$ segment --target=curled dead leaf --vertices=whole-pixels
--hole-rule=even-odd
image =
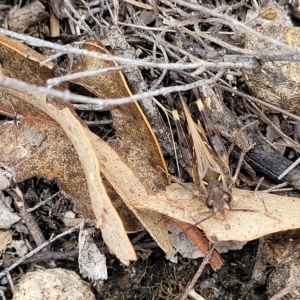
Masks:
[[[112,117],[117,139],[111,140],[109,142],[112,148],[119,154],[122,159],[133,171],[149,189],[149,191],[156,191],[164,189],[167,184],[168,186],[167,168],[159,145],[151,127],[147,120],[138,103],[134,102],[123,105],[115,105],[109,107]],[[132,95],[128,87],[125,79],[121,72],[117,71],[109,74],[86,77],[82,77],[73,81],[75,83],[83,87],[101,99],[127,97]],[[81,72],[87,70],[95,70],[117,66],[113,61],[106,61],[86,56],[80,57],[72,57],[72,65],[71,67],[73,72]],[[85,42],[81,47],[86,50],[109,54],[108,51],[94,42]]]
[[[110,110],[114,124],[116,134],[118,138],[110,142],[110,146],[117,152],[123,162],[122,164],[115,165],[115,159],[110,159],[108,164],[106,159],[114,153],[111,150],[105,151],[105,162],[100,155],[101,165],[105,164],[105,168],[100,169],[122,199],[161,247],[169,256],[173,252],[167,229],[162,219],[161,214],[153,211],[136,209],[130,205],[128,201],[132,199],[146,199],[150,193],[164,189],[168,182],[166,165],[159,145],[151,127],[137,102],[124,105],[112,106]],[[79,84],[92,93],[101,98],[126,97],[132,95],[121,72],[115,72],[110,74],[87,77],[74,80],[74,83]],[[112,62],[84,56],[85,57],[73,57],[71,61],[73,62],[72,68],[73,72],[80,72],[86,70],[95,70],[115,66],[116,64]],[[87,42],[82,45],[83,49],[109,54],[107,50],[92,42]],[[107,170],[111,170],[111,166],[115,166],[114,171],[109,174]],[[104,148],[102,147],[100,152],[104,153]],[[130,168],[130,176],[128,168]]]

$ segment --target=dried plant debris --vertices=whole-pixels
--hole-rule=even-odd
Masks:
[[[3,229],[7,229],[11,228],[12,224],[16,223],[17,222],[21,219],[19,215],[13,211],[13,210],[11,207],[12,198],[9,196],[5,196],[1,191],[0,196],[0,228]]]
[[[94,231],[93,229],[84,229],[83,224],[80,229],[79,236],[79,256],[78,260],[80,272],[84,278],[88,278],[94,281],[102,281],[107,279],[107,274],[106,259],[104,255],[100,252],[93,240],[92,235]]]
[[[267,263],[273,267],[267,281],[267,290],[269,297],[271,297],[280,292],[284,288],[289,286],[294,281],[298,280],[300,275],[299,254],[299,231],[292,230],[284,233],[280,233],[269,236],[267,236],[261,240],[261,246],[263,257]],[[292,287],[287,295],[282,295],[279,299],[299,299],[300,291],[299,287]]]
[[[0,168],[0,190],[3,190],[9,186],[11,181],[14,176],[15,175],[13,170],[4,165],[3,164]]]
[[[264,62],[260,69],[248,70],[243,71],[245,82],[253,94],[258,98],[263,99],[270,103],[287,110],[291,110],[295,111],[300,109],[299,96],[298,91],[300,82],[299,81],[299,76],[300,62],[288,62],[282,61],[280,62]],[[264,34],[282,41],[293,46],[299,46],[299,42],[300,31],[299,27],[286,26],[282,27],[274,21],[272,21],[271,25],[262,27],[260,25],[256,30]],[[250,36],[246,39],[245,48],[253,50],[260,50],[270,48],[270,45],[266,45],[256,37]]]
[[[2,253],[6,250],[8,243],[9,245],[12,241],[12,232],[10,231],[4,231],[0,230],[0,255],[2,255]]]
[[[8,21],[9,29],[12,31],[18,32],[22,33],[31,26],[33,25],[37,25],[38,23],[42,23],[44,20],[49,18],[49,14],[45,9],[45,8],[42,3],[38,1],[33,1],[35,2],[29,3],[21,8],[17,6],[16,6],[9,10],[8,17]]]
[[[195,259],[201,257],[205,256],[193,243],[187,236],[187,235],[178,228],[171,226],[168,227],[170,233],[171,239],[172,244],[175,250],[175,253],[173,257],[169,258],[172,262],[178,262],[178,254],[185,258]],[[219,253],[226,253],[231,250],[241,250],[246,243],[242,242],[224,241],[217,244],[216,248]]]
[[[145,228],[168,257],[174,252],[166,225],[171,224],[184,231],[171,238],[177,241],[178,262],[184,255],[195,257],[197,251],[178,242],[184,234],[204,253],[209,253],[209,244],[217,240],[249,241],[273,233],[299,227],[299,195],[287,193],[276,195],[250,190],[274,186],[300,150],[297,139],[300,117],[294,114],[299,108],[299,56],[298,41],[299,6],[297,1],[204,1],[200,6],[193,1],[153,1],[146,4],[136,1],[51,1],[26,1],[12,7],[10,1],[2,1],[0,9],[0,59],[1,66],[0,135],[0,187],[2,191],[0,199],[1,252],[5,268],[0,273],[12,282],[20,275],[18,269],[8,269],[21,256],[28,259],[23,272],[34,269],[32,263],[37,261],[47,268],[52,264],[45,261],[67,259],[67,268],[81,270],[81,276],[94,284],[107,279],[106,265],[117,265],[100,240],[104,241],[124,264],[139,257],[138,261],[113,279],[108,276],[109,285],[95,285],[95,290],[104,292],[95,296],[86,290],[87,295],[101,299],[107,298],[176,299],[182,295],[195,270],[190,262],[189,272],[170,279],[162,269],[162,252],[149,250],[145,241],[133,247],[127,235]],[[251,271],[255,258],[256,245],[254,241],[238,252],[223,254],[223,260],[215,250],[209,262],[214,270],[224,265],[220,272],[212,273],[207,267],[202,275],[204,280],[193,287],[197,294],[209,299],[230,298],[262,299],[280,291],[276,280],[282,275],[299,273],[294,255],[287,250],[286,266],[282,261],[263,284],[264,291],[254,291]],[[26,212],[26,205],[35,197],[35,204],[41,200],[37,190],[48,180],[56,182],[62,193],[54,201],[40,204],[36,212]],[[62,231],[72,232],[63,226],[76,226],[85,217],[90,217],[86,224],[99,226],[102,234],[92,228],[82,229],[78,238],[74,233],[69,240],[58,240],[51,250],[49,246]],[[284,184],[300,190],[300,170],[296,168],[283,177]],[[30,224],[25,220],[29,213],[48,240],[37,241]],[[24,195],[26,180],[34,176],[38,178],[31,197]],[[226,276],[232,278],[231,267],[235,273],[241,260],[246,267],[242,278],[226,281]],[[138,267],[138,263],[153,266],[156,254],[160,265],[156,274]],[[190,190],[169,182],[169,172],[180,184],[184,181],[195,183],[184,185]],[[230,176],[239,168],[238,157],[243,155],[247,151],[239,176]],[[16,207],[23,206],[18,216],[8,195],[14,198]],[[108,107],[104,123],[98,110]],[[21,283],[15,294],[26,297]],[[129,280],[130,296],[121,282]],[[85,124],[94,119],[92,132]],[[48,281],[63,285],[52,276]],[[188,138],[187,131],[193,131],[192,141]],[[59,269],[54,269],[58,274],[69,273]],[[223,219],[216,219],[217,211],[222,214]],[[285,238],[280,236],[277,244],[281,245]],[[138,277],[132,276],[132,270],[137,270]],[[79,262],[69,262],[79,255]],[[257,179],[261,175],[268,178],[264,181]],[[156,278],[156,283],[149,283],[150,278]],[[235,182],[240,189],[232,189]],[[0,284],[8,284],[5,277]],[[47,278],[44,272],[37,276]],[[13,38],[26,41],[26,45]],[[252,292],[245,296],[246,289]],[[204,158],[201,152],[207,150]],[[9,288],[5,293],[11,296]]]

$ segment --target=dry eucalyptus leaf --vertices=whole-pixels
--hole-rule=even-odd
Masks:
[[[159,145],[151,127],[137,102],[121,105],[109,106],[117,138],[113,140],[109,141],[110,146],[118,153],[123,160],[150,190],[154,191],[163,190],[168,183],[167,174],[167,168]],[[73,82],[82,86],[95,95],[100,98],[114,98],[127,97],[132,95],[121,72],[114,72],[108,74],[88,77],[84,77],[74,80]],[[86,56],[81,57],[77,56],[72,59],[72,71],[75,72],[89,71],[116,66],[114,62],[99,59]],[[105,49],[93,42],[86,42],[81,47],[86,50],[109,54]]]
[[[31,177],[35,174],[50,179],[55,179],[62,190],[71,197],[75,205],[75,211],[87,217],[94,218],[94,213],[91,204],[85,177],[82,167],[75,150],[62,128],[47,115],[35,107],[23,101],[23,95],[19,97],[12,97],[6,89],[0,88],[2,95],[0,102],[0,113],[5,112],[12,115],[16,112],[20,121],[20,125],[18,129],[12,121],[8,121],[0,125],[0,139],[2,147],[0,154],[0,161],[8,165],[15,170],[15,179],[19,182]],[[128,225],[126,229],[132,232],[141,227],[135,222],[131,216],[124,217],[125,212],[121,211],[121,215],[125,220]],[[9,171],[3,170],[3,175],[0,179],[0,185],[3,181],[3,189],[9,184],[7,177]],[[2,169],[0,169],[1,176]]]
[[[91,205],[84,174],[76,153],[70,142],[66,137],[62,129],[45,114],[35,107],[23,102],[12,105],[6,101],[4,107],[0,108],[0,112],[6,115],[14,116],[15,110],[26,126],[27,122],[31,121],[35,124],[33,132],[29,132],[29,136],[37,137],[40,141],[45,130],[50,130],[50,138],[44,140],[42,146],[43,159],[47,158],[44,166],[41,159],[39,167],[44,172],[40,174],[35,170],[30,170],[30,168],[25,168],[24,172],[31,175],[30,177],[34,174],[56,179],[61,189],[71,196],[76,206],[76,211],[80,214],[90,217],[94,217]],[[2,74],[9,77],[14,78],[34,84],[44,86],[49,78],[53,77],[52,63],[48,63],[42,66],[39,65],[45,58],[40,54],[23,44],[0,34],[0,57]],[[118,201],[118,196],[110,188],[108,191],[110,196],[114,201],[125,224],[126,228],[130,233],[144,229],[141,225],[130,211],[124,205],[122,201]],[[24,148],[29,148],[29,143],[24,144],[18,144],[14,156],[20,157],[24,152]],[[39,153],[39,148],[31,147],[28,151],[34,156]],[[2,124],[0,134],[13,124],[11,123]],[[25,166],[18,164],[20,167],[17,171],[22,170]],[[51,168],[45,167],[49,161],[51,164]],[[10,133],[10,139],[14,139],[12,131]],[[8,185],[7,179],[3,183],[3,185]],[[51,132],[54,138],[51,144]],[[56,157],[56,153],[60,153],[61,155]],[[56,159],[52,159],[54,154]],[[31,142],[35,139],[30,138]],[[24,179],[19,176],[20,180]],[[66,89],[66,86],[61,87]]]
[[[16,172],[15,177],[17,181],[21,181],[31,177],[37,175],[51,179],[56,179],[60,188],[73,198],[78,213],[90,217],[94,216],[91,205],[84,173],[75,150],[61,127],[46,114],[36,107],[24,101],[22,93],[19,97],[12,97],[6,89],[1,88],[0,113],[6,115],[13,117],[16,112],[18,120],[15,124],[13,121],[8,121],[0,125],[1,143],[2,147],[0,153],[0,162],[7,162]],[[48,63],[42,66],[39,65],[45,58],[45,57],[23,44],[0,34],[0,49],[1,73],[5,76],[25,81],[34,84],[43,86],[49,78],[53,77],[52,63]]]
[[[171,255],[172,249],[167,230],[163,220],[161,214],[151,210],[142,208],[136,208],[129,203],[137,199],[147,199],[149,195],[153,193],[156,177],[149,177],[141,175],[144,179],[143,184],[136,175],[139,171],[132,171],[131,166],[127,166],[120,158],[116,152],[112,150],[110,146],[79,123],[71,109],[62,105],[58,102],[46,102],[44,96],[35,92],[22,93],[12,90],[6,90],[7,96],[10,101],[6,101],[2,111],[8,111],[10,115],[14,115],[14,111],[12,105],[18,107],[20,104],[20,113],[23,118],[24,129],[28,120],[33,116],[38,116],[53,126],[58,125],[45,114],[47,114],[59,123],[63,127],[65,132],[73,142],[76,149],[83,161],[82,161],[86,174],[96,174],[95,178],[88,177],[91,194],[94,195],[94,201],[99,195],[98,190],[102,189],[101,184],[98,177],[99,173],[94,167],[98,164],[85,161],[94,158],[94,154],[88,155],[92,147],[99,162],[99,167],[101,171],[125,202],[129,206],[167,255]],[[119,226],[112,227],[112,225],[120,224],[113,214],[106,214],[101,228],[104,240],[117,255],[119,254],[131,259],[134,257],[132,253],[132,248],[125,246],[126,242],[122,242],[122,229],[116,230]],[[36,134],[31,129],[25,130],[26,134],[22,136],[27,143],[22,143],[25,147],[22,151],[26,152],[29,145],[33,155],[46,143],[47,137],[43,131]],[[24,72],[19,73],[15,71],[3,69],[4,74],[8,73],[9,75],[23,80],[27,79]],[[94,209],[97,214],[101,216],[101,205],[96,200],[94,203]],[[46,78],[41,77],[36,80],[34,77],[30,79],[36,84],[44,84]],[[108,201],[103,201],[103,207],[106,212],[110,212],[112,208]],[[159,174],[163,175],[162,182],[166,182],[165,174],[159,169]],[[10,68],[16,67],[13,61],[5,67]],[[140,150],[136,149],[134,151],[137,159]],[[90,145],[90,147],[82,149],[82,144]],[[31,136],[38,136],[37,143]],[[98,180],[95,185],[91,185],[94,179]],[[24,69],[26,66],[26,61],[22,61]],[[138,165],[144,170],[146,165]],[[42,157],[46,157],[47,151],[46,150]],[[36,70],[38,74],[37,66],[33,66]],[[160,157],[151,153],[152,156]],[[19,131],[22,133],[22,126]],[[164,163],[161,161],[158,166]],[[94,170],[90,170],[90,165]],[[147,185],[146,180],[150,180]],[[38,149],[34,150],[38,145]],[[97,189],[97,184],[100,184]]]
[[[230,215],[224,220],[220,220],[212,217],[198,224],[198,227],[202,229],[208,237],[212,239],[215,237],[220,241],[249,241],[268,234],[290,229],[300,228],[300,222],[299,218],[300,210],[300,199],[298,198],[265,193],[261,192],[253,192],[237,189],[233,189],[233,195],[234,199],[233,208],[237,211],[232,211]],[[130,204],[137,209],[146,209],[156,211],[175,219],[192,224],[199,222],[209,216],[210,213],[207,208],[203,199],[200,199],[190,192],[177,184],[173,184],[168,186],[165,192],[158,193],[155,197],[150,197],[146,200],[140,201],[139,200],[131,201]],[[263,202],[264,200],[268,213],[265,209]]]
[[[126,234],[122,223],[109,199],[100,177],[100,171],[98,165],[98,160],[91,143],[89,139],[85,134],[85,130],[77,118],[67,107],[63,109],[54,103],[48,104],[43,94],[35,93],[24,93],[8,89],[2,92],[7,93],[7,97],[15,104],[20,101],[35,104],[59,122],[72,142],[78,154],[85,172],[91,199],[93,211],[95,213],[98,225],[101,229],[104,241],[108,246],[124,264],[128,264],[130,260],[134,260],[136,256],[131,244]],[[49,147],[45,142],[46,152],[43,147],[30,149],[22,148],[24,152],[21,153],[15,149],[10,149],[14,153],[21,154],[20,162],[15,160],[11,153],[3,153],[0,157],[1,160],[7,159],[6,163],[12,168],[11,164],[22,169],[18,169],[20,177],[25,170],[38,170],[40,174],[56,166],[52,161],[56,162],[60,148],[52,148],[60,146],[58,136],[47,134],[52,147],[49,152]],[[65,157],[62,157],[63,162],[61,167],[55,170],[63,176],[67,173],[63,173],[64,167],[69,167],[65,163],[69,153],[73,154],[72,158],[78,159],[71,144],[67,144],[69,149],[66,149]],[[22,129],[18,130],[13,124],[11,130],[16,131],[15,135],[12,135],[12,141],[17,142],[16,145],[12,142],[12,146],[26,145],[25,141],[19,141],[14,138],[16,136],[22,139]],[[81,193],[87,193],[86,185],[80,187]],[[0,136],[3,140],[7,141],[7,136]],[[61,140],[65,146],[65,135]],[[25,124],[21,127],[28,131]],[[72,176],[65,179],[69,182]],[[23,177],[30,177],[31,173]],[[80,165],[76,160],[74,164]],[[45,152],[50,154],[45,157]],[[52,127],[60,128],[56,125]],[[50,125],[46,122],[45,126]],[[33,127],[30,128],[33,133]],[[32,156],[37,153],[36,157]],[[25,160],[29,157],[29,161]]]
[[[87,186],[84,174],[76,152],[73,146],[60,126],[45,114],[23,100],[23,95],[21,92],[19,97],[13,97],[6,89],[0,88],[2,95],[0,102],[0,112],[5,111],[13,115],[15,110],[21,120],[21,123],[18,129],[12,121],[8,121],[0,125],[0,142],[2,146],[0,154],[0,161],[15,170],[15,181],[20,182],[35,175],[41,176],[50,179],[55,179],[62,190],[73,198],[75,206],[75,210],[79,213],[89,217],[93,217],[93,211],[87,191]]]
[[[27,273],[17,287],[14,293],[13,300],[83,300],[81,299],[90,300],[94,300],[96,299],[90,288],[89,284],[84,281],[73,271],[60,268],[54,268],[56,269],[40,270]]]
[[[107,276],[106,257],[101,253],[93,240],[92,235],[94,232],[94,228],[85,229],[81,226],[79,234],[79,255],[78,260],[79,264],[80,272],[83,278],[88,278],[94,281],[99,281],[106,280]]]
[[[130,260],[135,260],[136,256],[132,246],[127,236],[123,225],[108,196],[101,179],[98,159],[92,141],[87,133],[89,130],[82,125],[81,122],[71,109],[58,102],[46,100],[45,94],[34,92],[23,93],[13,90],[9,90],[10,95],[18,98],[23,97],[23,100],[37,107],[48,114],[52,118],[59,123],[72,143],[77,153],[85,174],[93,210],[95,214],[97,223],[100,229],[104,240],[107,245],[124,264],[128,264]]]
[[[0,257],[2,254],[6,249],[8,244],[10,244],[12,241],[12,232],[8,230],[6,231],[4,231],[0,230]]]
[[[168,233],[167,227],[164,221],[162,214],[155,210],[139,208],[130,207],[140,221],[156,242],[160,248],[164,251],[167,257],[170,257],[174,252]]]
[[[52,127],[59,127],[57,123],[61,126],[65,134],[70,140],[73,146],[67,145],[70,149],[74,147],[76,151],[84,173],[78,172],[85,177],[93,210],[96,217],[97,223],[102,232],[103,238],[108,246],[124,264],[128,264],[130,260],[136,259],[136,255],[124,229],[124,227],[115,209],[111,203],[101,179],[97,156],[81,122],[72,109],[61,101],[46,99],[44,94],[31,92],[24,93],[9,89],[2,89],[2,96],[0,104],[1,108],[3,114],[14,116],[17,104],[19,105],[19,112],[23,114],[24,119],[30,120],[30,116],[36,118],[43,116],[44,122],[52,125]],[[2,66],[2,74],[28,81],[32,80],[35,84],[44,84],[47,75],[51,75],[50,69],[46,68],[49,72],[40,76],[36,76],[43,70],[38,68],[34,61],[42,61],[44,58],[40,55],[36,57],[34,52],[28,48],[27,51],[22,44],[4,37],[0,37],[1,45],[5,50],[0,55],[1,59],[6,58],[9,60],[7,65]],[[46,159],[45,152],[33,151],[34,148],[40,148],[44,141],[47,140],[47,130],[40,132],[35,132],[29,127],[24,126],[21,135],[21,141],[27,145],[21,149],[24,151],[21,153],[22,159],[29,158],[33,153],[38,154],[32,160],[28,160],[27,164],[33,163],[35,166]],[[23,72],[33,64],[36,72],[33,77],[29,79],[24,72],[18,73],[17,69],[12,70],[11,68],[17,67],[15,61],[11,59],[11,55],[16,55],[14,59],[19,58],[23,63],[22,68]],[[52,150],[52,160],[42,167],[44,169],[51,168],[56,158],[60,153],[59,150],[54,152],[48,144],[47,151]],[[19,136],[18,128],[22,126],[22,120],[16,120],[16,123],[12,123],[10,129],[15,125],[15,141]],[[15,164],[7,154],[0,158],[2,161],[6,158],[11,164]],[[35,58],[33,60],[24,60],[25,52]],[[51,139],[52,145],[57,143],[56,135]],[[81,189],[82,186],[77,186],[83,193],[87,193],[87,189]],[[1,143],[6,145],[7,141],[3,136],[3,142]],[[73,178],[69,177],[64,179],[71,182]],[[64,144],[66,137],[59,139]],[[33,167],[30,175],[32,176],[35,170]],[[31,147],[28,153],[26,147]],[[70,168],[73,164],[64,166]],[[68,157],[68,152],[63,159]],[[46,118],[45,113],[50,117]],[[14,167],[20,167],[18,164]]]
[[[172,255],[173,251],[169,237],[167,228],[164,222],[161,214],[151,210],[141,208],[141,209],[136,208],[130,203],[136,199],[148,199],[151,192],[135,175],[131,169],[123,162],[116,152],[112,150],[110,146],[87,129],[86,128],[86,133],[94,145],[99,162],[101,172],[115,189],[125,203],[134,213],[158,244],[165,252],[168,256]]]
[[[96,150],[97,158],[101,162],[100,167],[101,170],[112,184],[116,187],[117,191],[129,199],[142,198],[148,197],[148,192],[141,182],[136,178],[131,170],[123,163],[118,155],[104,142],[86,128],[85,129],[85,134],[88,135]],[[63,177],[67,174],[64,167],[59,165],[57,168],[57,173],[46,174],[47,171],[54,172],[55,163],[60,160],[60,156],[56,157],[56,160],[52,160],[51,163],[52,168],[45,167],[43,163],[47,157],[52,157],[51,153],[48,154],[48,150],[52,150],[54,154],[61,153],[61,159],[65,162],[64,154],[59,147],[56,151],[54,147],[65,143],[65,137],[62,137],[63,141],[60,142],[58,133],[56,136],[49,140],[55,139],[56,143],[48,149],[47,144],[47,139],[40,145],[41,149],[34,148],[30,150],[26,143],[16,143],[12,145],[15,147],[7,150],[14,150],[18,155],[23,153],[25,151],[32,151],[29,156],[32,160],[35,152],[45,158],[41,161],[39,161],[38,156],[36,157],[39,167],[40,175],[50,178],[57,178],[59,185],[64,184],[59,180],[62,173]],[[161,221],[158,226],[153,223],[153,229],[148,227],[150,233],[153,231],[158,232],[161,238],[157,238],[159,244],[169,255],[173,251],[169,240],[162,235],[163,232],[167,236],[167,229]],[[34,101],[35,97],[27,97],[19,92],[11,91],[15,96],[9,95],[12,102],[17,108],[20,97]],[[15,157],[11,163],[18,163],[17,165],[24,173],[26,170],[26,160],[21,156],[19,164]],[[71,160],[75,153],[70,143],[67,143],[66,154]],[[86,193],[87,187],[78,188],[81,185],[77,184],[77,188],[74,191]],[[11,124],[11,130],[15,132],[12,136],[12,140],[15,141],[15,134],[18,132],[15,126]],[[72,194],[70,189],[68,192],[76,198],[78,194]],[[8,153],[5,157],[10,158],[12,153]],[[27,176],[31,176],[31,169],[30,167]],[[26,117],[22,126],[26,127]],[[43,126],[35,126],[36,129],[40,128],[43,129]],[[78,177],[79,170],[75,168]],[[76,166],[75,161],[70,164]],[[34,109],[38,113],[36,107],[29,109]],[[40,117],[41,111],[39,111],[38,118]],[[78,199],[84,199],[85,195]],[[25,106],[24,101],[20,102]],[[28,152],[26,152],[26,157],[28,157]],[[18,129],[22,132],[22,128]],[[4,141],[8,141],[6,137]],[[152,236],[156,236],[154,232]],[[57,126],[54,126],[58,131]],[[50,122],[51,121],[47,121],[46,124]],[[5,159],[3,155],[2,160]],[[70,166],[68,163],[66,167]],[[22,161],[25,165],[21,164]],[[66,190],[65,186],[62,187]],[[31,131],[33,128],[31,125]],[[67,179],[70,177],[65,177]]]
[[[53,66],[52,62],[49,62],[40,67],[40,63],[44,61],[45,57],[39,53],[30,48],[24,44],[16,40],[12,39],[0,34],[0,56],[2,73],[6,76],[12,78],[17,78],[21,80],[41,86],[45,85],[47,79],[53,77]]]
[[[107,172],[101,170],[111,184],[121,197],[124,202],[128,205],[127,199],[133,199],[138,196],[141,199],[145,198],[154,191],[162,190],[168,183],[167,176],[167,169],[161,151],[160,147],[150,125],[143,113],[138,103],[134,102],[123,105],[109,107],[115,127],[116,134],[119,138],[110,142],[110,144],[129,168],[131,169],[131,177],[123,176],[120,165],[119,167],[112,161],[109,162],[117,167],[115,170],[119,168],[118,174],[122,174],[117,181],[111,181],[107,176]],[[97,96],[102,98],[125,97],[132,95],[121,72],[117,72],[108,74],[77,79],[74,83],[79,84]],[[163,216],[153,211],[141,210],[137,210],[129,206],[139,220],[168,255],[172,254],[172,249],[167,232],[167,230],[163,222],[159,222]],[[80,72],[86,70],[92,70],[116,66],[116,64],[112,62],[89,57],[74,57],[72,66],[73,72]],[[95,43],[91,42],[87,42],[82,45],[83,49],[109,54],[106,50]],[[133,191],[144,190],[134,197],[134,192],[126,193],[126,197],[120,190],[124,187],[129,191]],[[138,183],[134,184],[133,176],[139,178]],[[109,150],[105,155],[109,155]],[[141,181],[144,186],[141,186]],[[145,194],[145,187],[147,191]]]

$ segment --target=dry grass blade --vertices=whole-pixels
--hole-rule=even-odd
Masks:
[[[180,121],[180,118],[177,110],[173,109],[171,112],[174,120],[177,132],[178,138],[178,144],[180,147],[182,155],[183,160],[186,165],[187,172],[192,175],[191,167],[192,169],[192,153],[193,153],[192,149],[192,145],[191,141],[188,136],[185,132]],[[178,166],[178,173],[179,171],[180,170]],[[180,174],[179,172],[179,176],[180,178]]]

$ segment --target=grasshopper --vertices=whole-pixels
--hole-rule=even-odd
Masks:
[[[228,165],[228,154],[206,111],[197,91],[193,91],[197,96],[196,104],[203,118],[205,129],[199,121],[195,124],[188,107],[180,95],[181,100],[191,138],[193,142],[193,174],[194,180],[199,189],[199,193],[204,195],[207,207],[210,208],[214,216],[221,219],[225,219],[227,215],[227,212],[231,210],[232,195],[231,190],[232,186],[230,172]]]

